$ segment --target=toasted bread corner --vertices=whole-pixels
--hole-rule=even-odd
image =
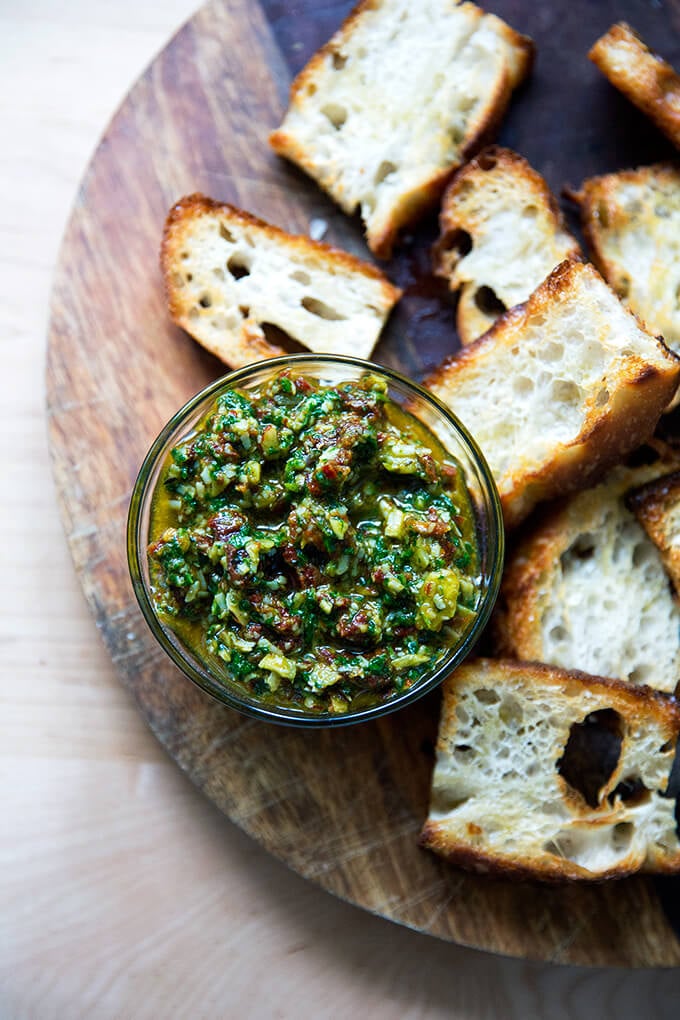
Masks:
[[[673,584],[676,596],[680,596],[680,470],[676,470],[644,484],[630,491],[627,496],[627,505],[649,537],[658,549],[665,567]]]
[[[676,352],[680,352],[680,311],[677,300],[676,238],[680,229],[680,167],[670,161],[586,179],[572,198],[579,204],[583,231],[595,264],[626,306],[641,318],[650,332],[662,335],[667,345]]]
[[[621,92],[648,117],[676,146],[680,148],[680,77],[669,63],[649,50],[639,35],[624,21],[613,25],[603,36],[599,38],[588,53],[589,58],[617,89]]]

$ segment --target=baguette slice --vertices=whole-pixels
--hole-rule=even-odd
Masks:
[[[434,249],[434,272],[448,280],[451,291],[458,291],[457,326],[462,343],[468,344],[488,330],[503,311],[524,301],[558,264],[566,259],[580,257],[580,248],[576,240],[567,232],[556,200],[544,180],[523,157],[508,149],[489,147],[457,173],[445,193],[440,216],[440,238]]]
[[[665,567],[673,583],[676,595],[680,595],[680,471],[675,471],[628,493],[627,505],[649,537],[658,549]]]
[[[281,126],[269,138],[274,151],[294,162],[316,180],[349,215],[360,209],[370,249],[379,257],[389,258],[398,231],[435,205],[452,171],[483,144],[502,118],[511,95],[530,70],[534,45],[498,18],[484,13],[473,3],[450,0],[425,0],[415,5],[408,0],[362,0],[328,43],[311,59],[292,84],[289,107]]]
[[[669,63],[650,51],[637,33],[627,23],[621,22],[613,25],[594,45],[588,55],[608,80],[648,117],[680,149],[680,77]]]
[[[507,527],[515,526],[540,501],[583,487],[650,437],[678,382],[680,362],[658,339],[645,332],[632,314],[626,311],[591,265],[567,261],[559,265],[525,303],[503,314],[489,332],[443,363],[425,383],[468,426],[480,445],[498,486]]]
[[[264,325],[275,326],[312,351],[369,357],[389,312],[401,293],[374,267],[353,256],[301,235],[292,235],[230,205],[217,203],[199,194],[180,199],[167,217],[161,251],[161,262],[171,319],[233,369],[287,352],[267,339]]]
[[[666,796],[680,728],[679,710],[673,702],[648,690],[627,688],[615,682],[536,664],[478,659],[459,668],[445,683],[429,816],[421,836],[421,843],[456,864],[479,871],[492,871],[518,878],[603,880],[637,872],[671,872],[680,870],[680,850],[672,797]]]
[[[654,333],[662,335],[669,348],[680,353],[680,168],[669,162],[593,178],[583,182],[581,191],[572,196],[580,205],[583,229],[597,267],[625,304],[640,316]]]
[[[500,654],[540,661],[569,669],[576,668],[635,684],[644,684],[665,692],[673,692],[680,677],[680,608],[674,599],[659,551],[625,505],[627,491],[679,466],[677,455],[668,454],[656,463],[635,468],[615,467],[601,484],[578,494],[546,516],[524,539],[508,560],[494,622],[496,649]]]

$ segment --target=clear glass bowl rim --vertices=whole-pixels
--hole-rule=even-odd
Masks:
[[[292,726],[318,728],[348,725],[375,719],[405,707],[436,688],[467,656],[487,624],[498,594],[503,567],[505,538],[500,497],[487,462],[470,432],[438,397],[398,371],[369,361],[348,356],[325,354],[295,354],[256,362],[219,377],[189,399],[168,421],[150,447],[139,470],[132,492],[127,523],[127,558],[134,593],[143,615],[155,638],[177,667],[200,688],[221,703],[246,715],[270,722]],[[304,365],[317,367],[325,364],[343,365],[355,372],[370,372],[397,384],[428,404],[452,427],[478,471],[485,503],[478,523],[490,562],[486,571],[487,587],[476,619],[460,644],[453,647],[430,676],[402,694],[383,703],[359,711],[339,714],[305,712],[260,703],[226,687],[212,676],[206,667],[197,668],[171,640],[155,609],[145,581],[142,557],[146,556],[147,536],[140,536],[143,512],[153,493],[150,483],[160,459],[167,455],[170,439],[184,422],[191,419],[200,407],[223,390],[237,386],[256,374],[294,367],[304,370]]]

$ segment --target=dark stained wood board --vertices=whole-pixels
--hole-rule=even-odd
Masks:
[[[317,733],[274,727],[242,717],[215,703],[180,674],[157,647],[134,602],[125,560],[125,521],[131,488],[145,451],[163,424],[188,397],[224,371],[223,367],[167,321],[156,257],[165,212],[180,195],[197,190],[238,204],[289,229],[307,230],[313,217],[329,222],[327,239],[366,256],[358,224],[343,217],[301,174],[269,154],[266,135],[281,117],[290,77],[347,13],[349,3],[214,1],[200,10],[159,55],[129,94],[101,141],[84,178],[64,240],[54,282],[47,371],[50,442],[58,495],[75,568],[119,674],[161,743],[206,795],[268,850],[329,891],[382,916],[442,938],[519,957],[593,965],[651,966],[680,964],[678,883],[638,878],[597,886],[548,887],[488,879],[452,869],[416,845],[426,811],[438,709],[437,694],[377,723]],[[538,59],[533,80],[517,97],[499,137],[526,155],[556,190],[589,174],[667,157],[668,145],[602,78],[584,56],[591,43],[612,21],[625,17],[676,65],[680,65],[680,3],[624,2],[531,4],[524,0],[496,0],[490,8],[538,41]],[[451,305],[428,274],[427,245],[434,232],[434,218],[406,242],[387,270],[407,291],[375,356],[419,378],[456,346]]]

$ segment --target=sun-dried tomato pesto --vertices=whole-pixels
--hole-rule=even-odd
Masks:
[[[478,600],[478,559],[472,510],[461,468],[445,454],[433,435],[387,396],[385,381],[374,375],[330,387],[286,370],[255,390],[225,390],[196,429],[170,453],[154,496],[148,552],[154,601],[162,618],[197,655],[262,702],[313,711],[339,713],[375,705],[414,685],[471,626]]]

